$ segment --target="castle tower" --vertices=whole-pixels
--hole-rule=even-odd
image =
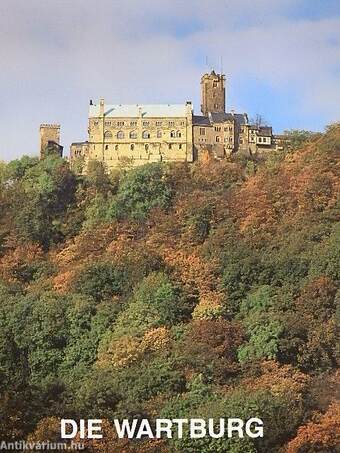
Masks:
[[[207,73],[202,76],[201,81],[201,111],[204,116],[208,116],[208,112],[220,113],[224,113],[226,108],[225,103],[225,74],[217,74],[213,71],[209,74]]]
[[[62,148],[60,145],[60,124],[40,124],[40,158],[45,157],[47,147],[53,147],[58,154],[62,154]]]

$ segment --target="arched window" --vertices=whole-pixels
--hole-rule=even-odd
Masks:
[[[120,139],[124,139],[124,132],[123,131],[119,131],[117,134],[117,138]]]
[[[161,138],[162,136],[162,132],[163,131],[159,130],[157,132],[157,138]]]
[[[112,137],[112,133],[109,131],[105,131],[104,135],[105,139],[113,138]]]
[[[133,151],[134,149],[134,144],[131,144],[130,146],[130,150]]]
[[[137,132],[135,131],[131,131],[129,135],[130,138],[133,139],[137,139]]]
[[[176,137],[180,137],[179,138],[181,137],[181,132],[179,131],[176,132]]]
[[[175,131],[171,131],[170,133],[170,137],[173,138],[177,135],[176,134]]]
[[[149,147],[149,145],[147,144],[145,144],[145,150],[148,151]]]
[[[170,143],[168,146],[169,151],[172,147],[172,144]]]
[[[116,143],[115,148],[115,150],[118,151],[118,145]]]
[[[142,136],[143,139],[147,139],[150,138],[150,133],[147,131],[143,131]]]
[[[108,150],[108,145],[105,145],[105,150]]]

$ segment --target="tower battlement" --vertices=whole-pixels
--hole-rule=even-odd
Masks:
[[[60,124],[54,124],[44,123],[40,125],[40,158],[44,158],[45,152],[50,143],[54,143],[57,148],[59,144],[60,146]]]
[[[45,128],[59,129],[60,131],[60,124],[54,124],[44,123],[40,125],[40,129]]]
[[[212,113],[225,113],[226,109],[225,84],[225,74],[216,74],[214,70],[210,74],[208,73],[204,74],[201,78],[201,111],[204,116],[207,116],[209,112]]]

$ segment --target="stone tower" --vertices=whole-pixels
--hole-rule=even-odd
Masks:
[[[214,70],[209,74],[207,73],[202,76],[201,81],[201,111],[204,116],[208,116],[208,112],[223,113],[225,112],[225,74],[216,74]]]
[[[54,148],[58,154],[62,153],[62,148],[60,145],[60,124],[40,124],[40,158],[44,158],[47,147],[54,147]]]

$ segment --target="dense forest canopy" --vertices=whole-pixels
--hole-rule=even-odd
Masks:
[[[0,439],[56,440],[60,437],[59,418],[105,418],[105,440],[87,446],[90,451],[227,453],[278,452],[335,452],[339,407],[335,400],[337,373],[336,325],[340,314],[335,310],[339,300],[339,178],[340,124],[312,138],[302,147],[286,152],[274,152],[265,157],[234,157],[224,161],[211,161],[192,164],[150,164],[127,171],[122,168],[108,176],[100,163],[92,162],[87,177],[74,175],[65,161],[52,155],[43,160],[27,157],[0,166]],[[261,417],[265,423],[264,439],[213,438],[137,441],[118,440],[110,422],[115,418],[174,418]]]

